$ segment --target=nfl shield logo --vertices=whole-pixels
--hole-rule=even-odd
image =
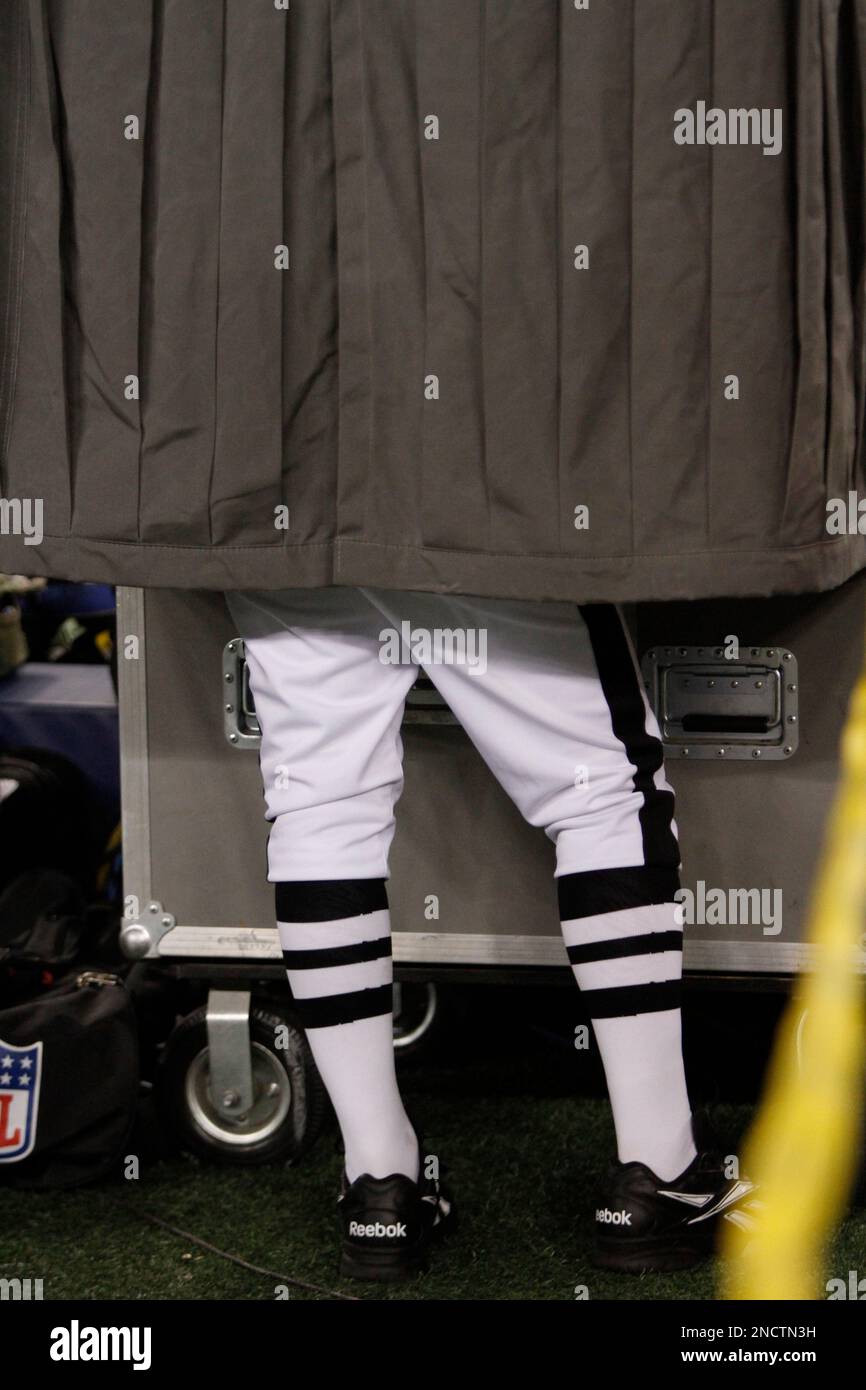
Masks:
[[[34,1148],[36,1134],[43,1045],[41,1041],[22,1047],[5,1043],[0,1038],[0,1162],[14,1162],[27,1157]]]

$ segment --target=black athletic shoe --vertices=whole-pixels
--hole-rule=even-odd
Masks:
[[[695,1265],[712,1254],[720,1220],[731,1219],[741,1225],[752,1225],[747,1208],[753,1198],[754,1184],[745,1179],[726,1178],[721,1157],[713,1151],[700,1152],[686,1170],[675,1180],[666,1183],[640,1162],[615,1165],[611,1173],[610,1186],[596,1212],[596,1266],[633,1273],[676,1271]]]
[[[430,1245],[455,1225],[453,1201],[441,1190],[439,1180],[424,1177],[422,1157],[422,1176],[417,1184],[401,1173],[378,1179],[363,1173],[350,1185],[343,1171],[338,1202],[343,1235],[340,1275],[353,1278],[376,1281],[393,1281],[407,1278],[428,1268]]]

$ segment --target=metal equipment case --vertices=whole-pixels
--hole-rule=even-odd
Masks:
[[[862,654],[866,574],[825,595],[790,598],[638,606],[626,614],[651,697],[664,724],[668,775],[677,793],[676,815],[683,855],[683,883],[702,904],[713,889],[752,920],[685,921],[685,972],[754,980],[795,974],[809,962],[804,932],[808,894],[838,773],[839,739]],[[121,937],[130,956],[230,970],[232,963],[254,962],[280,973],[280,954],[265,866],[266,825],[253,722],[244,723],[243,668],[224,597],[212,592],[124,588],[117,593],[126,916]],[[552,882],[553,850],[543,833],[527,827],[456,722],[429,691],[411,696],[403,729],[406,784],[398,808],[390,890],[396,966],[418,977],[461,967],[476,973],[566,967]],[[770,921],[761,904],[781,904]]]

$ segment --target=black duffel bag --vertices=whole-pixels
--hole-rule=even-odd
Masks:
[[[22,872],[50,867],[75,879],[89,898],[111,819],[98,805],[92,785],[75,763],[61,755],[42,748],[0,748],[0,890]]]
[[[0,1010],[0,1186],[37,1189],[74,1187],[119,1171],[135,1121],[139,1088],[139,1064],[137,1030],[132,1000],[121,978],[109,972],[87,970],[75,973],[36,998]]]
[[[84,938],[84,897],[78,884],[67,875],[51,868],[27,870],[0,889],[0,1010],[44,992],[70,973],[79,961]]]

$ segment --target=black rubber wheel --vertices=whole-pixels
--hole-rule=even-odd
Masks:
[[[433,1036],[439,1015],[439,999],[436,985],[431,982],[420,983],[412,982],[395,985],[393,1034],[394,1046],[398,1058],[414,1057],[423,1052]]]
[[[246,1166],[299,1159],[313,1144],[321,1131],[327,1107],[326,1095],[304,1034],[290,1016],[254,1005],[250,1010],[250,1042],[252,1050],[254,1102],[248,1113],[230,1116],[218,1110],[210,1093],[206,1007],[195,1010],[178,1025],[165,1045],[155,1080],[156,1099],[162,1123],[181,1149],[211,1161]],[[277,1046],[277,1029],[284,1029],[285,1046]]]

